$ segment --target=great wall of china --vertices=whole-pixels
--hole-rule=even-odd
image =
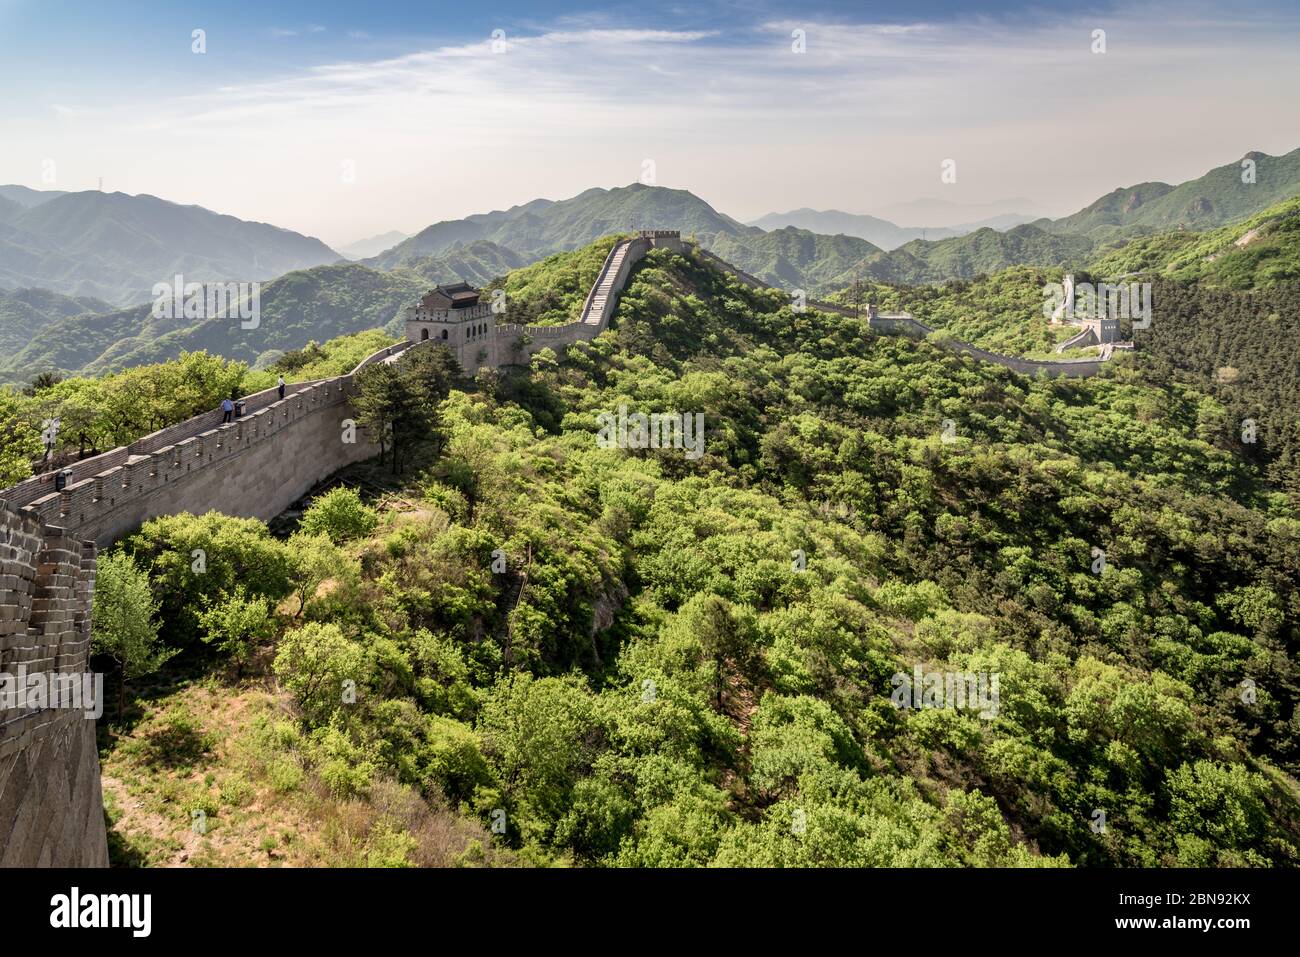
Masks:
[[[363,430],[354,424],[351,404],[357,372],[374,363],[399,361],[409,349],[446,345],[466,370],[524,363],[536,351],[593,339],[606,328],[635,264],[655,247],[691,251],[756,288],[772,288],[697,246],[684,243],[676,231],[645,231],[614,244],[575,321],[557,326],[459,322],[446,337],[426,335],[425,323],[408,321],[408,340],[374,353],[345,376],[291,385],[282,400],[275,389],[245,397],[245,415],[227,424],[218,410],[206,413],[62,470],[39,475],[0,492],[0,673],[80,675],[88,670],[96,548],[111,544],[150,519],[164,515],[215,510],[241,517],[273,518],[327,476],[378,451]],[[106,866],[108,862],[94,721],[77,711],[44,708],[0,710],[0,866]],[[1088,376],[1101,369],[1104,359],[1042,361],[997,355],[949,338],[938,344],[1020,372]],[[884,335],[925,336],[934,330],[907,315],[882,315],[868,312],[869,328]],[[812,301],[811,308],[855,316],[853,308]]]

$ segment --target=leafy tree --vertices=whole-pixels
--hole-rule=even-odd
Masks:
[[[273,668],[277,677],[295,697],[307,721],[313,725],[325,725],[346,706],[345,695],[350,689],[359,693],[367,684],[364,649],[344,636],[336,624],[308,623],[283,635],[280,640]]]
[[[150,520],[124,542],[124,547],[148,573],[160,605],[169,643],[181,644],[201,638],[200,611],[233,595],[240,586],[249,598],[263,597],[276,604],[293,591],[294,559],[285,545],[272,537],[264,523],[251,519],[232,519],[213,512],[198,517],[186,513]]]
[[[199,623],[203,631],[203,640],[218,647],[235,667],[237,676],[259,642],[267,641],[274,634],[275,624],[273,610],[265,597],[248,597],[243,586],[237,586],[235,592],[199,612]]]
[[[21,416],[19,401],[10,393],[0,388],[0,488],[9,487],[32,474],[31,462],[41,454],[42,444],[38,430],[27,423]]]
[[[302,532],[308,536],[324,536],[336,544],[369,535],[377,525],[378,517],[374,510],[363,504],[356,490],[345,486],[337,486],[325,494],[313,499],[303,515],[300,525]]]
[[[113,551],[98,555],[94,599],[92,652],[113,658],[119,668],[118,719],[124,714],[126,683],[156,671],[177,652],[164,647],[159,638],[159,623],[155,620],[159,607],[151,592],[148,576],[125,552]]]

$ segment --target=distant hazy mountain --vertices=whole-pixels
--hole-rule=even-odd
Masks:
[[[1043,212],[1038,203],[1026,197],[1008,198],[990,202],[975,203],[930,197],[922,197],[910,201],[888,204],[873,210],[875,215],[896,223],[906,223],[914,227],[951,228],[960,225],[987,225],[992,227],[1004,217],[1025,217],[1027,222],[1042,218]]]
[[[336,251],[345,258],[355,261],[376,256],[409,238],[407,234],[394,230],[375,236],[350,243],[344,246],[336,247]]]
[[[0,190],[0,198],[12,202],[25,209],[40,205],[45,202],[69,194],[65,191],[53,190],[43,191],[17,185],[1,185]]]
[[[894,249],[906,242],[924,236],[921,228],[906,228],[873,216],[847,213],[836,210],[816,210],[802,208],[784,213],[771,213],[752,221],[749,225],[766,230],[773,230],[792,227],[820,234],[849,236],[863,239],[884,250]],[[927,231],[929,238],[942,238],[958,234],[954,230],[932,229]]]
[[[339,261],[338,255],[316,239],[267,224],[249,222],[194,206],[183,206],[151,196],[92,191],[46,195],[21,187],[0,187],[0,196],[25,207],[18,213],[0,214],[0,287],[38,286],[75,296],[95,296],[119,305],[147,301],[154,285],[181,273],[187,281],[262,281],[296,269]]]
[[[904,227],[877,217],[832,210],[821,211],[804,208],[784,213],[771,213],[752,221],[749,225],[768,230],[778,229],[790,226],[820,234],[853,236],[863,239],[885,250],[890,250],[914,239],[942,239],[966,234],[981,228],[1007,229],[1020,224],[1032,221],[1035,217],[1019,213],[1002,214],[980,221],[943,227]]]

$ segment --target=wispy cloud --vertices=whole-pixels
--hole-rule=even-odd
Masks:
[[[432,48],[380,59],[351,59],[250,81],[228,82],[199,95],[160,98],[82,121],[80,135],[104,154],[104,130],[126,131],[115,142],[152,144],[146,159],[131,151],[130,168],[151,192],[191,197],[211,207],[246,212],[259,201],[258,217],[313,231],[378,232],[526,200],[634,181],[645,158],[655,159],[661,184],[690,188],[735,216],[806,205],[870,211],[881,204],[930,194],[965,203],[1024,194],[1063,212],[1122,182],[1195,175],[1247,148],[1293,148],[1283,133],[1300,128],[1295,90],[1300,78],[1292,43],[1300,17],[1272,14],[1253,23],[1231,22],[1211,8],[1176,21],[1161,7],[1143,6],[1105,15],[901,23],[847,23],[777,17],[725,30],[638,29],[600,18],[570,21],[546,29]],[[947,157],[957,161],[958,183],[941,187],[938,166]],[[1094,29],[1106,29],[1107,53],[1090,52]],[[345,161],[356,173],[351,183],[338,175]],[[804,53],[793,48],[795,30],[802,31]]]
[[[306,34],[315,34],[326,32],[327,28],[324,26],[316,24],[310,24],[300,28],[294,28],[272,27],[268,30],[269,35],[274,38],[289,38],[296,37]]]

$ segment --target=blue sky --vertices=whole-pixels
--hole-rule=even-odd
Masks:
[[[224,2],[0,0],[1,181],[75,189],[95,186],[154,194],[308,232],[335,244],[394,228],[409,232],[440,219],[642,179],[650,162],[657,184],[689,189],[738,219],[801,206],[878,213],[927,225],[921,199],[955,204],[953,217],[1015,207],[1034,213],[1064,214],[1116,186],[1152,179],[1179,181],[1256,149],[1279,154],[1300,145],[1299,13],[1293,4],[1111,3],[1054,9],[1048,4],[950,3],[536,3]],[[956,160],[957,182],[940,182],[940,163]],[[206,53],[191,51],[195,29],[206,31]],[[1096,29],[1106,30],[1107,52],[1091,51]],[[805,51],[794,51],[793,31],[804,31]],[[490,44],[492,30],[504,30],[505,46]]]

